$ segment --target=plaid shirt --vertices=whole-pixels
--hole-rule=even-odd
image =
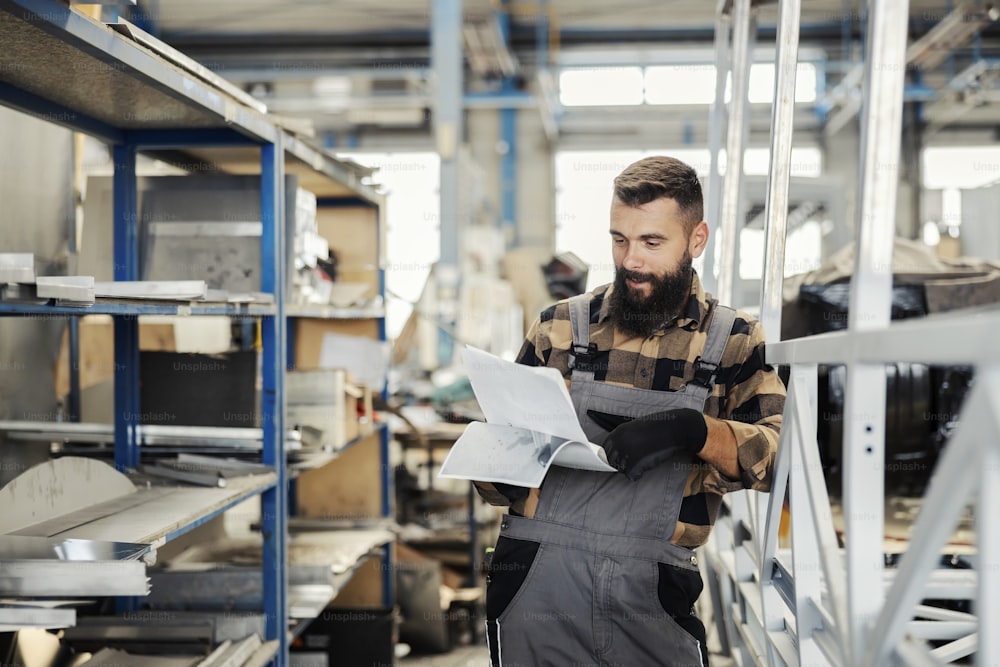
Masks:
[[[763,331],[759,322],[744,312],[738,311],[711,396],[706,401],[704,414],[728,421],[737,441],[740,480],[727,479],[713,464],[704,463],[694,466],[686,484],[678,522],[670,541],[683,547],[698,547],[707,541],[724,493],[741,488],[769,491],[786,390],[774,369],[765,363]],[[614,385],[661,391],[678,391],[694,377],[693,365],[704,348],[711,313],[718,301],[705,292],[696,273],[692,281],[691,295],[682,313],[650,338],[630,337],[616,330],[608,319],[610,284],[594,289],[591,305],[591,340],[599,350],[589,365],[596,369],[594,379]],[[522,364],[559,368],[569,385],[571,372],[568,365],[572,336],[568,305],[565,299],[545,310],[532,325],[516,361]],[[476,482],[481,496],[492,504],[506,506],[515,514],[532,517],[537,506],[540,490],[505,487],[502,494],[493,484]]]

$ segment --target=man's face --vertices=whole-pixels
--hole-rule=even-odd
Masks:
[[[668,319],[677,313],[686,301],[690,287],[692,258],[702,255],[708,236],[707,224],[702,221],[698,223],[690,235],[686,234],[681,213],[674,199],[661,198],[638,207],[629,207],[614,198],[611,209],[611,224],[612,248],[616,271],[615,290],[612,295],[612,312],[617,326],[626,333],[649,336]]]

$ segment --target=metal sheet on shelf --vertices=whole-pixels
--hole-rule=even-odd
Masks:
[[[279,647],[279,640],[272,640],[262,644],[244,664],[243,667],[263,667],[271,662]]]
[[[80,526],[132,509],[155,499],[166,492],[164,489],[147,489],[140,493],[132,493],[123,495],[107,501],[57,515],[45,520],[39,520],[9,533],[12,535],[41,537],[46,538],[56,536]]]
[[[0,534],[10,533],[75,512],[81,511],[134,494],[136,488],[124,475],[105,463],[81,457],[65,457],[36,465],[19,475],[0,490],[0,507],[5,508],[0,514]]]
[[[252,635],[238,642],[231,642],[228,646],[222,647],[210,656],[211,660],[207,659],[199,663],[197,667],[240,667],[249,659],[261,645],[261,639],[256,635]]]
[[[201,571],[154,572],[151,577],[151,592],[144,602],[159,609],[175,610],[188,609],[209,613],[220,608],[229,616],[258,613],[262,596],[260,567],[220,568]],[[289,583],[287,595],[290,619],[312,619],[321,613],[350,578],[350,574],[332,575],[327,567],[323,574],[316,568],[297,568],[292,565],[289,569],[290,577],[297,579],[318,579],[324,576],[332,583]]]
[[[111,665],[122,667],[195,667],[201,658],[195,657],[180,657],[136,655],[115,649],[101,649],[88,660],[77,667],[107,667]]]
[[[138,560],[151,550],[149,544],[138,544],[114,542],[106,542],[82,539],[69,539],[12,535],[0,535],[0,561],[25,560],[96,561]]]
[[[125,19],[118,17],[116,24],[105,24],[117,32],[131,38],[138,43],[153,51],[158,55],[196,76],[212,86],[228,94],[243,104],[263,114],[267,112],[266,105],[224,78],[218,75],[203,65]]]
[[[226,487],[226,480],[216,472],[206,471],[198,471],[178,468],[168,464],[172,462],[164,460],[152,465],[141,464],[138,469],[145,475],[202,486],[213,487]]]
[[[111,595],[132,596],[145,596],[149,592],[146,574],[146,565],[139,561],[72,561],[50,560],[10,560],[0,562],[0,594],[16,596],[107,596]]]
[[[0,301],[17,302],[12,304],[19,307],[24,307],[25,305],[40,306],[46,304],[47,300],[38,298],[36,292],[35,284],[17,283],[5,283],[0,280]]]
[[[70,627],[76,624],[76,609],[46,608],[19,606],[8,606],[0,608],[0,632],[11,632],[27,628],[50,629],[56,629]]]
[[[38,298],[67,300],[82,303],[95,303],[95,282],[93,276],[37,276],[36,281],[36,294]]]
[[[316,567],[325,568],[332,574],[346,572],[357,563],[359,559],[381,545],[394,541],[395,535],[391,531],[380,528],[365,530],[330,530],[293,534],[288,546],[289,574],[290,580],[296,583],[332,583],[330,576],[319,579],[304,577],[300,580],[293,579],[295,569]],[[179,554],[167,566],[174,569],[202,566],[235,561],[255,565],[260,562],[260,541],[255,539],[228,539],[209,544],[198,545]]]
[[[260,540],[230,540],[192,547],[171,561],[166,569],[151,572],[152,591],[147,601],[150,606],[172,609],[212,609],[221,607],[238,610],[253,610],[259,607],[261,597]],[[395,535],[387,530],[343,530],[293,536],[288,551],[289,608],[291,618],[312,618],[321,611],[351,577],[359,565],[376,552],[377,547],[392,541]]]
[[[259,222],[246,221],[242,222],[190,221],[184,222],[155,222],[149,223],[149,233],[159,236],[208,237],[261,237],[263,232],[263,224]]]
[[[145,281],[108,281],[96,282],[94,286],[96,296],[101,297],[132,299],[188,300],[205,298],[207,286],[204,280],[147,280]]]
[[[216,447],[249,448],[259,449],[263,438],[262,429],[254,428],[169,426],[165,425],[140,425],[137,429],[139,438],[143,445],[176,446],[209,445]],[[15,420],[1,420],[0,432],[4,432],[10,441],[40,441],[86,443],[114,443],[114,426],[110,424],[88,423],[64,423]],[[301,433],[291,430],[286,433],[286,449],[298,449],[301,445]]]
[[[232,459],[223,459],[195,454],[186,453],[177,455],[177,463],[182,465],[216,471],[223,477],[231,477],[252,474],[260,474],[273,472],[273,468],[262,464]]]
[[[0,283],[31,283],[35,282],[34,258],[33,253],[0,253]]]

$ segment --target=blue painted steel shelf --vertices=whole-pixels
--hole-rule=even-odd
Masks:
[[[123,317],[150,315],[258,317],[275,316],[277,307],[272,303],[258,303],[234,304],[230,303],[168,302],[127,302],[111,300],[99,300],[92,305],[63,305],[50,302],[44,303],[36,303],[0,302],[0,315],[41,316],[77,316],[101,314]]]
[[[278,480],[275,473],[229,478],[226,488],[189,487],[168,485],[140,486],[147,478],[140,476],[132,481],[138,486],[135,498],[142,501],[111,515],[94,519],[90,509],[83,510],[82,517],[86,522],[64,532],[63,536],[87,539],[98,539],[109,534],[118,535],[135,543],[148,544],[158,547],[185,534],[215,518],[247,499],[275,488]],[[75,517],[71,513],[64,518],[71,523]]]
[[[381,307],[349,308],[340,308],[331,306],[315,305],[296,305],[286,306],[285,313],[286,317],[321,319],[380,319],[385,317],[385,309]]]
[[[299,316],[284,305],[284,173],[299,174],[301,186],[315,193],[322,206],[335,206],[338,200],[385,210],[381,193],[363,180],[371,172],[339,161],[283,131],[271,118],[207,80],[113,30],[78,13],[59,0],[0,0],[0,104],[102,140],[112,147],[114,166],[114,280],[136,280],[138,271],[137,186],[135,167],[139,150],[175,150],[198,156],[231,173],[261,174],[262,253],[261,291],[277,296],[272,304],[127,302],[104,300],[86,308],[52,303],[0,303],[0,316],[71,317],[88,314],[109,314],[115,318],[115,465],[122,470],[134,469],[140,460],[135,415],[139,415],[138,370],[138,318],[142,315],[222,315],[261,318],[262,367],[263,462],[275,469],[273,479],[251,487],[240,499],[259,494],[262,499],[265,640],[276,640],[274,664],[288,665],[286,550],[289,482],[284,441],[284,376],[288,354],[288,319]],[[319,312],[323,319],[378,319],[379,338],[385,339],[384,308]],[[172,538],[231,507],[235,499],[209,508],[162,537]],[[390,516],[391,502],[389,465],[382,465],[382,516]],[[385,562],[384,592],[387,605],[393,598],[391,565]],[[381,460],[388,461],[388,429],[379,428]],[[384,295],[384,270],[379,270],[379,293]]]

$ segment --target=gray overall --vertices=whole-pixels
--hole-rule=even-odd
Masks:
[[[534,518],[507,516],[502,520],[500,535],[489,570],[487,597],[487,635],[493,667],[582,666],[609,667],[702,666],[706,653],[701,642],[676,621],[680,614],[668,613],[659,594],[664,568],[690,582],[693,599],[702,591],[696,556],[691,550],[669,542],[677,522],[684,490],[695,457],[688,454],[648,470],[636,483],[621,475],[552,466],[545,477]],[[575,356],[571,356],[571,397],[584,430],[592,442],[600,444],[608,433],[588,416],[588,410],[635,418],[664,410],[687,407],[703,411],[735,319],[733,309],[716,306],[696,375],[703,383],[689,382],[682,390],[669,392],[614,386],[596,380],[581,361],[590,352],[589,293],[569,300]],[[689,616],[694,599],[684,601],[684,616]]]

